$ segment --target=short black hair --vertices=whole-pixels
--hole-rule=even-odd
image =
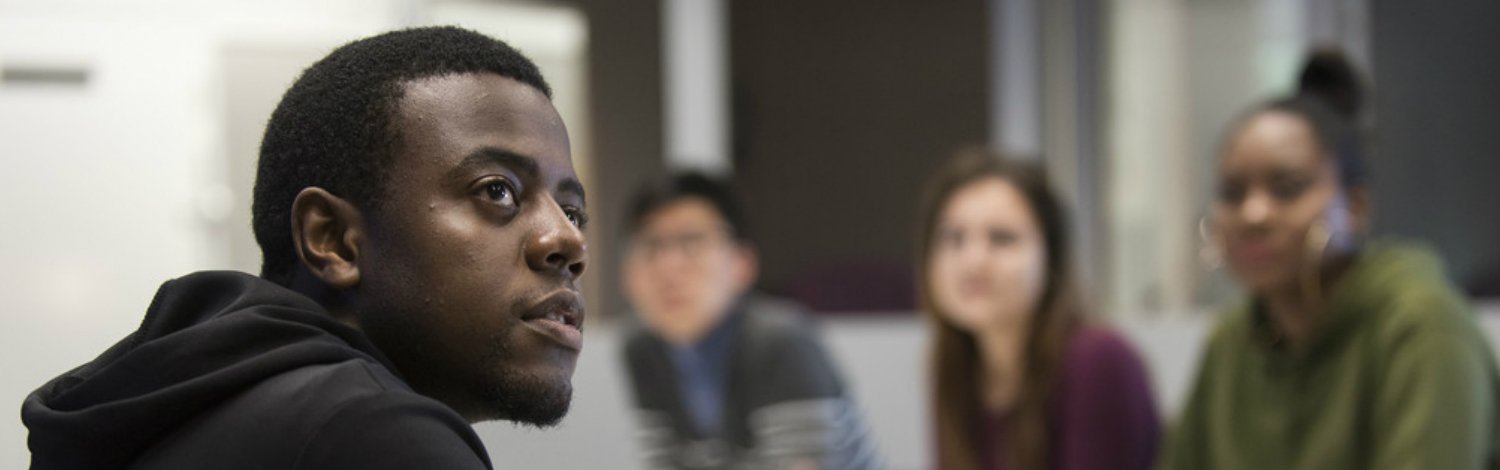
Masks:
[[[677,173],[646,181],[640,187],[632,199],[628,210],[627,233],[633,235],[639,231],[646,218],[662,208],[672,203],[691,198],[699,198],[709,203],[727,223],[731,236],[744,243],[751,240],[742,209],[729,183],[701,173],[688,171]]]
[[[293,243],[290,213],[295,196],[306,187],[320,187],[365,209],[378,207],[386,190],[387,170],[402,140],[394,120],[406,82],[424,78],[467,73],[493,73],[531,86],[551,99],[551,91],[537,67],[527,57],[503,42],[466,29],[446,26],[398,30],[354,41],[338,48],[305,70],[283,97],[268,122],[261,146],[252,205],[253,230],[263,256],[261,277],[287,286],[299,261]]]

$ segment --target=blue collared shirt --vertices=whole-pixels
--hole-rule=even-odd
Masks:
[[[722,434],[726,383],[730,366],[730,358],[738,326],[738,308],[722,317],[718,324],[706,335],[695,344],[688,346],[671,346],[671,355],[679,378],[678,385],[685,407],[697,430],[704,436],[718,436]]]

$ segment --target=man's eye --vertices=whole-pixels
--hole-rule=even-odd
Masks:
[[[565,212],[570,223],[572,223],[577,228],[582,229],[587,226],[589,219],[588,215],[581,210],[574,208],[568,208]]]
[[[515,193],[509,184],[504,181],[497,180],[489,183],[484,186],[484,196],[493,202],[503,205],[511,206],[515,204]]]

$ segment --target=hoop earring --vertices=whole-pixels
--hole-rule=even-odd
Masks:
[[[1304,264],[1301,274],[1300,279],[1304,297],[1309,305],[1320,308],[1323,300],[1321,283],[1322,261],[1332,240],[1332,234],[1325,222],[1318,220],[1308,230],[1304,245]]]
[[[1206,215],[1198,220],[1198,233],[1200,244],[1198,252],[1198,260],[1201,268],[1207,271],[1214,271],[1220,269],[1224,263],[1222,251],[1211,233]]]

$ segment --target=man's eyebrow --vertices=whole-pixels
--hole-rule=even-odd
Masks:
[[[466,156],[459,164],[457,169],[464,169],[491,164],[497,164],[522,173],[522,178],[533,179],[539,178],[539,165],[535,159],[510,151],[494,147],[483,147]],[[557,184],[555,191],[559,193],[571,193],[586,201],[586,193],[584,187],[577,179],[567,178]]]
[[[522,178],[536,179],[539,173],[538,164],[535,159],[506,150],[493,147],[483,147],[471,153],[460,162],[456,169],[465,169],[492,164],[497,164],[518,172],[523,173]]]
[[[556,189],[557,193],[571,193],[576,195],[581,200],[586,201],[587,199],[583,185],[577,180],[572,178],[568,178],[558,183]]]

